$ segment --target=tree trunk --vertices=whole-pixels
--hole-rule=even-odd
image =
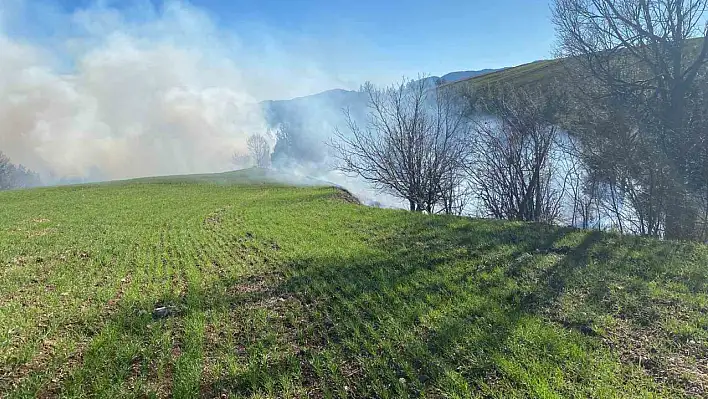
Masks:
[[[684,82],[677,81],[671,91],[671,100],[666,117],[667,127],[663,139],[669,162],[673,164],[668,166],[672,173],[669,179],[671,185],[665,205],[665,225],[664,238],[677,240],[693,238],[695,226],[698,214],[690,202],[690,196],[683,180],[686,172],[686,150],[684,146],[684,121],[685,107],[687,91],[684,87]],[[680,57],[676,62],[680,63]]]
[[[666,210],[666,216],[664,238],[672,240],[685,240],[695,238],[695,229],[698,216],[698,212],[689,201],[690,196],[682,190],[678,191],[673,192],[667,203]]]

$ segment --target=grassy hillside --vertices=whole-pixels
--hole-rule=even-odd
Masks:
[[[490,85],[502,83],[506,83],[514,85],[519,85],[539,83],[551,78],[560,78],[567,74],[562,60],[542,60],[504,69],[480,76],[454,82],[449,85],[470,84],[477,86]]]
[[[465,79],[450,83],[450,85],[469,84],[476,86],[492,85],[500,83],[523,86],[529,84],[541,84],[553,79],[575,79],[579,77],[571,74],[570,76],[565,64],[569,58],[558,58],[560,59],[541,60],[509,68],[504,69],[491,73]],[[702,45],[704,38],[692,38],[687,43],[687,57],[695,57]]]
[[[226,174],[210,176],[150,179],[97,185],[59,187],[0,193],[0,397],[354,397],[500,397],[623,397],[674,397],[706,395],[708,383],[708,248],[702,245],[669,243],[537,225],[430,216],[358,206],[335,188],[298,188],[259,183],[251,175]]]

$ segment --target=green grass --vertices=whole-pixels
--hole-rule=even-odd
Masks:
[[[477,86],[492,85],[501,83],[515,85],[523,85],[541,83],[551,78],[557,78],[565,76],[566,72],[562,60],[541,60],[501,70],[460,81],[449,83],[452,85],[457,85],[461,83]]]
[[[323,397],[544,398],[673,397],[706,395],[708,346],[708,247],[696,244],[663,242],[537,225],[433,216],[364,207],[343,201],[338,189],[261,184],[248,173],[158,179],[37,189],[0,193],[0,397],[247,397],[260,398]],[[170,317],[154,318],[153,309],[168,305]]]
[[[508,84],[513,86],[542,85],[547,84],[553,80],[565,81],[569,79],[578,79],[577,72],[573,73],[568,71],[565,64],[569,58],[556,58],[558,59],[541,60],[504,69],[487,74],[477,76],[470,78],[449,83],[449,85],[470,85],[473,87],[479,87],[500,84]],[[686,47],[686,55],[690,58],[695,57],[700,50],[703,42],[703,38],[693,38],[688,41]]]

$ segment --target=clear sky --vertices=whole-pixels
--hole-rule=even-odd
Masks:
[[[266,31],[279,41],[297,40],[300,47],[305,43],[311,47],[318,61],[344,75],[358,78],[383,73],[389,76],[397,76],[424,73],[440,75],[451,71],[506,67],[550,57],[554,36],[548,1],[542,0],[188,0],[191,4],[205,12],[222,28],[236,32],[247,42],[250,34]],[[102,5],[126,9],[142,2],[140,9],[145,10],[147,2],[159,12],[162,0],[102,0]],[[89,0],[31,0],[52,4],[67,12],[86,7],[97,2]]]

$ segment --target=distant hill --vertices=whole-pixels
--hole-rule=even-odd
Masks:
[[[487,73],[469,76],[459,79],[451,80],[444,83],[452,85],[464,83],[470,83],[476,85],[501,83],[522,84],[538,83],[547,79],[558,78],[568,76],[565,67],[568,58],[558,58],[560,59],[540,60],[518,66],[491,71]],[[688,48],[688,52],[696,51],[702,43],[703,38],[695,38],[690,40]]]
[[[267,101],[262,103],[263,111],[267,122],[272,129],[281,128],[287,129],[292,139],[291,144],[295,147],[288,150],[288,154],[284,154],[284,147],[278,144],[274,150],[274,160],[278,160],[276,164],[286,162],[282,157],[287,157],[299,165],[308,164],[317,165],[325,160],[327,149],[326,142],[332,137],[337,127],[343,128],[345,121],[343,110],[348,108],[356,118],[362,118],[365,112],[367,100],[365,95],[361,92],[336,89],[312,95],[289,100]]]
[[[437,76],[432,76],[425,78],[427,85],[428,83],[431,87],[440,84],[448,84],[481,76],[491,73],[503,70],[504,69],[483,69],[485,70],[469,71],[461,71],[453,72],[446,74],[441,77]]]
[[[528,83],[537,82],[547,78],[560,76],[564,71],[563,60],[540,60],[514,67],[493,71],[486,74],[473,76],[445,83],[453,85],[462,83],[485,84],[505,82],[510,83]]]
[[[464,71],[452,72],[442,76],[442,80],[446,82],[452,82],[456,81],[470,78],[483,75],[497,71],[502,69],[483,69],[485,70],[471,71]]]
[[[337,114],[341,114],[341,110],[346,108],[355,109],[366,106],[366,98],[361,92],[357,91],[338,89],[334,89],[311,95],[295,98],[288,100],[269,100],[261,103],[265,112],[269,123],[275,125],[285,122],[296,114],[302,117],[303,112],[307,113],[313,110],[317,111],[319,117],[327,117],[331,110],[335,110]],[[474,71],[457,71],[446,74],[441,77],[437,76],[433,76],[424,78],[432,82],[451,83],[482,76],[504,70],[505,69],[486,69]]]
[[[265,101],[261,103],[264,114],[268,124],[274,129],[280,126],[286,126],[295,135],[297,148],[296,154],[298,163],[319,164],[326,156],[327,148],[325,143],[332,137],[337,127],[344,128],[346,122],[344,116],[343,110],[348,109],[355,120],[364,120],[366,116],[367,98],[363,92],[339,89],[334,89],[319,93],[287,100],[275,100]],[[425,78],[427,84],[433,85],[450,83],[482,76],[500,71],[496,69],[486,69],[477,71],[457,71],[446,74],[441,77],[433,76]],[[275,148],[276,159],[281,148]]]

